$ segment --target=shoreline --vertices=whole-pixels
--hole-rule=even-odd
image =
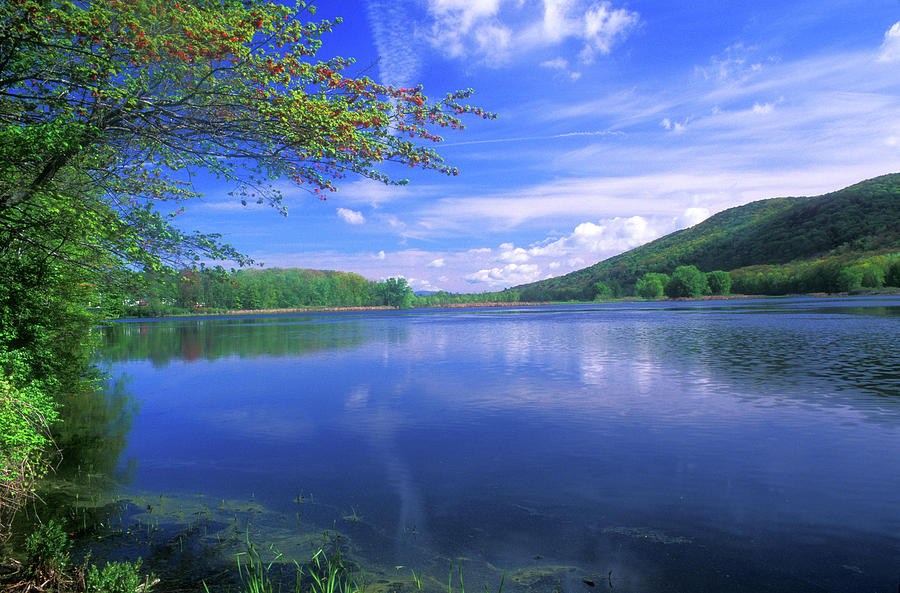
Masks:
[[[272,314],[290,314],[381,311],[398,311],[438,309],[487,308],[512,307],[528,307],[564,304],[579,305],[608,303],[643,302],[649,303],[765,299],[798,298],[839,298],[863,296],[900,296],[900,290],[891,291],[854,293],[815,293],[780,295],[749,295],[743,294],[721,295],[707,295],[695,298],[685,297],[647,300],[634,297],[627,297],[597,301],[551,301],[529,302],[522,301],[502,302],[451,303],[403,309],[384,305],[378,306],[311,307],[299,308],[246,309],[215,311],[188,312],[170,315],[154,316],[132,316],[113,318],[107,321],[173,318],[183,318]]]

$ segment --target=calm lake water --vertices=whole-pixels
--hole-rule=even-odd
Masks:
[[[101,359],[115,376],[124,376],[127,420],[108,448],[115,467],[117,500],[134,501],[122,524],[133,521],[173,549],[179,522],[192,528],[194,562],[213,543],[231,537],[275,544],[286,555],[307,553],[311,534],[328,530],[383,589],[410,591],[408,567],[426,574],[426,588],[446,590],[448,566],[462,564],[466,587],[495,591],[505,570],[504,591],[584,593],[591,591],[897,591],[900,580],[900,297],[836,299],[793,299],[345,313],[141,321],[114,324],[105,334]]]

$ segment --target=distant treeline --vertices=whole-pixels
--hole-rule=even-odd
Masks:
[[[133,275],[126,289],[104,291],[104,310],[111,316],[155,316],[218,311],[389,306],[397,308],[443,306],[488,303],[586,301],[633,297],[648,299],[690,297],[707,295],[748,294],[775,295],[827,292],[832,293],[900,286],[900,252],[876,255],[832,254],[825,258],[779,265],[756,265],[729,271],[716,270],[705,272],[692,265],[676,267],[672,274],[657,272],[635,273],[638,279],[634,285],[626,286],[615,281],[597,281],[587,287],[555,286],[543,283],[518,289],[470,294],[439,292],[415,295],[404,278],[392,278],[375,282],[354,273],[289,268],[279,269],[225,271],[221,269],[184,270],[150,275]]]
[[[354,273],[293,268],[225,271],[221,268],[207,268],[196,270],[167,271],[155,274],[135,274],[125,282],[118,282],[117,288],[105,290],[103,307],[113,316],[156,316],[195,312],[212,312],[230,310],[255,310],[386,306],[400,308],[492,302],[507,302],[519,300],[517,291],[458,294],[443,292],[415,295],[404,278],[390,278],[380,281],[372,281]]]

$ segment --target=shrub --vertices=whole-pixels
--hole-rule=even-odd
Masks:
[[[90,566],[85,575],[85,587],[86,593],[133,593],[140,591],[145,593],[149,591],[155,579],[151,576],[142,578],[141,571],[141,560],[139,559],[133,563],[125,561],[121,562],[109,562],[101,570],[95,565]]]
[[[40,524],[26,540],[25,545],[26,559],[25,566],[30,575],[48,579],[58,578],[68,565],[70,543],[66,534],[61,527],[52,520],[44,524]]]
[[[44,452],[50,447],[49,424],[56,419],[56,407],[42,391],[33,387],[17,388],[3,376],[0,370],[0,539],[7,538],[12,517],[33,492],[35,482],[46,473],[48,466],[42,459]]]

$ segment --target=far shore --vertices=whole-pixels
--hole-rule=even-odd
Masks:
[[[879,291],[830,293],[820,292],[816,293],[781,295],[747,295],[743,294],[721,295],[707,295],[697,298],[683,297],[646,300],[635,297],[589,301],[493,302],[467,303],[452,303],[410,308],[419,310],[428,309],[478,308],[518,307],[528,307],[567,304],[588,304],[634,302],[678,302],[794,298],[802,297],[811,298],[837,298],[853,296],[900,296],[900,290]],[[134,320],[139,319],[152,319],[168,317],[197,317],[278,314],[385,311],[411,310],[385,306],[347,306],[343,307],[317,307],[261,309],[219,310],[202,310],[155,317],[142,317],[136,316],[117,318]]]

